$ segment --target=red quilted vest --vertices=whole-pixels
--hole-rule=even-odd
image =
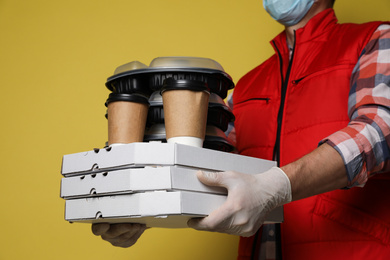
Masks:
[[[347,102],[350,89],[350,76],[364,47],[380,23],[376,22],[361,24],[338,24],[333,9],[327,9],[311,19],[305,27],[297,30],[291,68],[289,68],[289,52],[286,42],[286,35],[284,31],[271,42],[275,50],[275,55],[240,79],[235,89],[233,98],[238,151],[244,155],[268,159],[273,159],[275,155],[279,158],[280,167],[287,164],[314,150],[322,139],[345,127],[349,122]],[[283,259],[390,259],[390,174],[382,174],[370,179],[364,188],[355,188],[347,190],[339,190],[308,198],[285,205],[285,220],[282,226],[282,245]],[[253,238],[241,238],[238,259],[251,259]]]

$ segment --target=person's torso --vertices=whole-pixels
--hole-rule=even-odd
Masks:
[[[287,164],[315,149],[321,140],[346,126],[350,120],[348,116],[348,102],[351,75],[362,51],[379,23],[370,23],[361,25],[351,24],[338,24],[329,20],[327,25],[319,34],[307,35],[307,31],[297,31],[295,47],[290,61],[285,35],[281,34],[273,43],[276,53],[264,63],[251,71],[238,82],[233,95],[233,103],[237,141],[237,148],[240,154],[272,160],[277,156],[280,166]],[[328,223],[329,215],[336,219],[343,219],[343,213],[348,220],[356,211],[349,211],[350,205],[365,213],[372,220],[379,211],[390,217],[390,211],[384,208],[373,211],[369,199],[376,196],[373,192],[378,192],[378,197],[390,195],[382,189],[376,189],[373,181],[373,188],[364,190],[360,189],[352,189],[353,191],[336,191],[285,205],[285,222],[282,226],[283,236],[283,248],[286,259],[300,259],[296,249],[301,253],[313,244],[307,242],[320,243],[327,239],[347,239],[336,228],[333,222]],[[252,249],[253,238],[241,238],[238,259],[249,259]],[[384,226],[370,225],[374,227],[373,234],[390,223],[388,220]],[[316,252],[306,251],[319,255],[324,248],[319,246]],[[363,217],[359,215],[352,224],[356,225]],[[359,203],[352,203],[355,197],[359,197]],[[315,232],[323,232],[323,236],[314,235]],[[381,235],[383,239],[390,231]],[[312,217],[316,209],[318,214]],[[314,220],[318,223],[310,225]],[[340,244],[334,248],[340,249]],[[294,254],[298,258],[292,258]]]

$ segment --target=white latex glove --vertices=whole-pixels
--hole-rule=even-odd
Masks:
[[[217,186],[224,187],[228,190],[228,194],[226,202],[208,216],[204,218],[194,219],[189,220],[188,225],[192,228],[199,230],[213,231],[243,236],[250,236],[256,233],[264,221],[267,214],[273,209],[286,203],[291,202],[292,198],[290,181],[286,174],[278,167],[274,167],[264,173],[252,175],[235,172],[198,172],[197,177],[203,183],[210,186]]]

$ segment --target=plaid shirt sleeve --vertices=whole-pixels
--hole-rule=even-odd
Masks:
[[[351,82],[351,89],[348,102],[349,116],[351,120],[347,127],[335,133],[323,140],[337,150],[343,158],[347,170],[348,182],[348,188],[356,186],[362,187],[373,174],[390,171],[390,59],[390,25],[380,25],[372,36],[369,42],[365,47],[352,73]]]

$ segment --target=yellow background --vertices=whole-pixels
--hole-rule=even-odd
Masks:
[[[179,230],[155,229],[148,230],[136,245],[129,249],[116,248],[92,235],[88,224],[69,224],[64,219],[64,201],[59,198],[61,176],[60,171],[62,155],[104,146],[107,134],[104,103],[109,93],[104,84],[117,66],[136,59],[148,65],[154,57],[175,55],[208,57],[217,60],[233,78],[235,82],[246,72],[267,58],[273,51],[268,43],[282,28],[265,13],[260,0],[199,0],[195,1],[161,0],[138,1],[130,0],[69,0],[65,1],[47,0],[0,0],[0,28],[1,140],[0,157],[1,165],[0,188],[0,259],[227,259],[235,259],[238,239],[232,236],[183,229]],[[379,19],[390,19],[390,0],[337,0],[335,8],[340,22],[361,22]]]

